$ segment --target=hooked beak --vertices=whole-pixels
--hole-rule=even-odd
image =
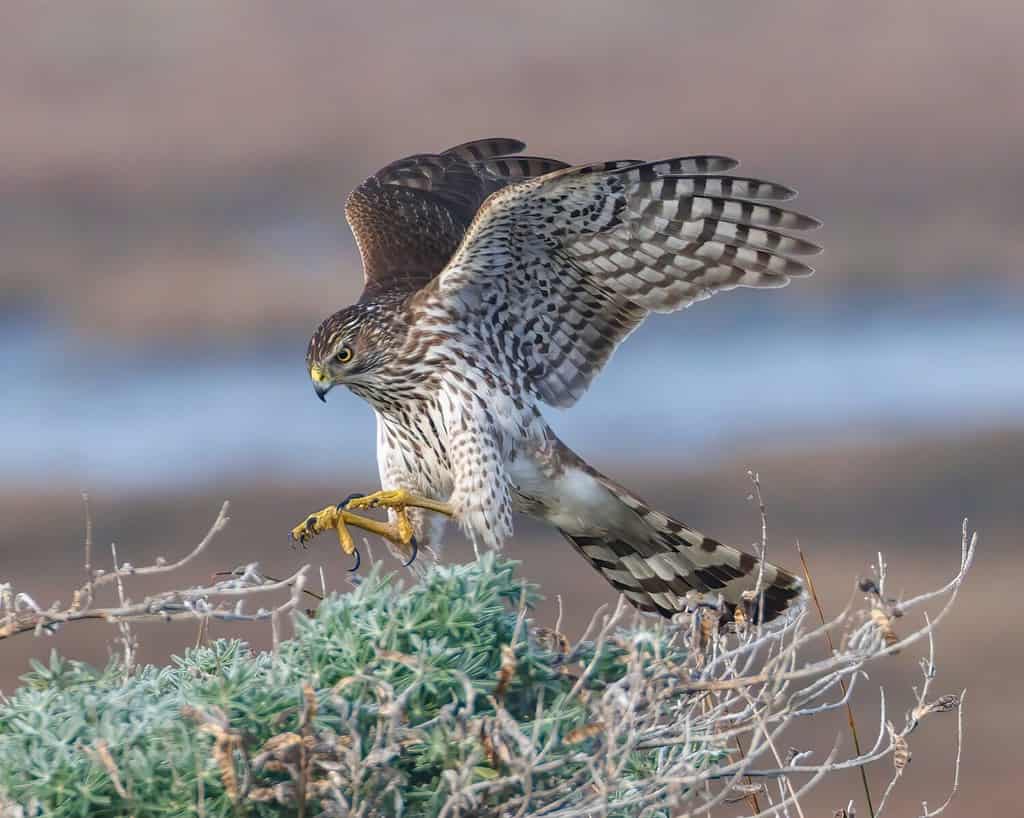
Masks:
[[[322,402],[326,402],[326,395],[333,386],[318,367],[314,366],[310,368],[310,376],[313,383],[314,390],[317,396]]]

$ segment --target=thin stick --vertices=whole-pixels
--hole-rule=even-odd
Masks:
[[[183,558],[171,564],[160,558],[152,565],[136,567],[118,560],[116,545],[111,545],[114,567],[108,574],[94,568],[90,573],[90,582],[75,591],[72,606],[61,611],[57,604],[44,611],[27,593],[12,593],[9,582],[0,584],[0,640],[24,633],[38,634],[68,623],[92,619],[115,623],[120,626],[130,664],[133,660],[134,648],[129,623],[148,621],[172,621],[190,619],[242,622],[270,620],[274,612],[261,608],[252,614],[242,611],[241,601],[253,595],[289,588],[293,590],[290,599],[274,610],[280,615],[296,608],[302,595],[309,565],[302,566],[289,578],[273,581],[260,576],[256,565],[241,574],[229,572],[230,579],[212,582],[209,586],[161,592],[147,597],[139,602],[130,602],[125,593],[123,577],[164,573],[182,567],[196,557],[228,523],[226,502],[213,526],[201,542]],[[111,582],[116,584],[118,606],[96,608],[80,604],[92,588]],[[231,608],[226,601],[210,603],[210,598],[235,598],[239,602]],[[204,639],[206,631],[201,631],[196,641]],[[87,539],[91,542],[91,529]]]
[[[86,577],[85,594],[85,599],[84,606],[88,607],[92,605],[93,585],[93,580],[91,560],[93,526],[92,523],[91,512],[89,504],[89,496],[86,491],[82,491],[81,495],[83,503],[85,516],[84,569]]]
[[[963,703],[966,693],[966,688],[960,694],[957,708],[958,718],[956,749],[954,768],[954,778],[951,792],[942,805],[934,811],[929,811],[926,802],[922,802],[922,813],[920,818],[933,818],[944,812],[955,796],[959,788],[959,784],[963,738]]]
[[[207,640],[207,634],[208,618],[204,616],[199,618],[199,622],[196,639],[194,647],[198,649],[204,645]]]
[[[210,529],[201,541],[190,552],[180,559],[172,563],[168,563],[159,558],[155,564],[137,568],[124,566],[116,567],[114,572],[104,574],[98,573],[92,577],[91,582],[94,587],[113,581],[120,582],[120,578],[126,576],[139,576],[172,572],[190,562],[209,546],[210,542],[226,527],[231,518],[226,515],[230,504],[225,500],[218,515]]]
[[[758,814],[761,810],[756,792],[752,792],[745,797],[749,798],[752,803],[754,810],[754,814]],[[745,757],[745,752],[740,735],[738,733],[735,737],[735,743],[739,752],[741,762]],[[752,779],[747,775],[746,780],[747,785],[752,785]]]
[[[758,556],[759,560],[757,577],[754,590],[754,599],[758,600],[758,626],[760,630],[764,620],[764,596],[762,592],[767,546],[767,520],[766,507],[762,496],[760,487],[759,474],[751,470],[747,471],[748,478],[752,481],[760,515],[761,531]]]
[[[133,666],[133,637],[129,621],[121,619],[118,623],[118,627],[121,633],[124,647],[124,662],[125,670],[130,671]],[[118,598],[122,608],[126,607],[128,603],[124,590],[121,572],[119,568],[116,545],[113,541],[111,547]]]
[[[274,583],[278,585],[287,585],[292,579],[276,577],[261,572],[261,577],[270,583]],[[224,577],[241,576],[236,570],[221,570],[211,573],[211,583],[218,577]],[[307,595],[318,601],[322,601],[326,596],[307,588],[302,588],[302,593]],[[321,583],[324,587],[324,574],[322,566],[320,568]]]
[[[826,622],[822,605],[816,591],[809,567],[798,539],[795,544],[811,596],[814,602],[822,624]],[[853,741],[856,755],[862,755],[860,743],[854,715],[851,704],[847,700],[846,707],[848,723]],[[870,817],[875,818],[875,813],[866,770],[866,766],[862,764],[859,769]],[[830,632],[826,630],[824,635],[830,650],[834,655],[835,649]],[[841,676],[839,681],[844,697],[848,691],[845,681]]]

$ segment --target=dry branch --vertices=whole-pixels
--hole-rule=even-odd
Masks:
[[[255,563],[239,568],[226,578],[205,586],[155,593],[133,603],[124,593],[124,580],[128,578],[172,573],[188,565],[206,550],[231,519],[227,515],[229,504],[225,502],[210,529],[198,544],[182,557],[171,564],[159,557],[153,564],[137,567],[128,562],[118,562],[114,548],[114,569],[108,573],[100,569],[91,570],[86,584],[74,591],[71,605],[62,609],[58,601],[46,609],[41,608],[29,594],[15,591],[9,583],[0,584],[0,639],[31,632],[37,635],[54,631],[62,625],[87,620],[101,620],[121,626],[137,622],[191,619],[211,619],[234,622],[270,620],[297,607],[310,567],[305,564],[287,579],[271,580],[261,575]],[[245,601],[253,595],[291,589],[286,601],[272,608],[261,607],[251,613],[245,610]],[[118,604],[109,606],[93,605],[95,590],[110,583],[116,583]],[[87,566],[91,560],[91,519],[87,518],[86,553]]]

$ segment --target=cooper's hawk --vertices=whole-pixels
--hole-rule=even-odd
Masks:
[[[724,156],[703,155],[648,162],[627,160],[573,167],[557,160],[519,155],[525,144],[513,139],[486,139],[393,162],[362,183],[349,197],[345,211],[362,255],[366,286],[358,302],[326,318],[310,340],[306,362],[319,398],[341,383],[370,403],[377,416],[378,463],[383,491],[325,508],[295,528],[291,536],[300,541],[333,527],[347,553],[356,551],[347,527],[354,525],[386,537],[413,559],[418,545],[438,546],[446,515],[458,521],[469,536],[495,548],[511,535],[515,511],[553,524],[586,560],[638,608],[668,616],[686,608],[689,592],[718,593],[731,613],[761,573],[765,619],[776,617],[801,591],[800,581],[791,574],[714,540],[658,511],[590,466],[560,441],[541,415],[541,404],[568,408],[580,398],[619,344],[650,312],[670,312],[734,287],[781,287],[813,270],[795,257],[820,253],[819,246],[781,231],[819,227],[813,218],[767,203],[791,199],[796,193],[783,185],[726,174],[739,163]],[[374,506],[389,508],[387,524],[353,513]]]

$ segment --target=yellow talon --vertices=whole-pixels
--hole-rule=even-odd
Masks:
[[[336,526],[339,541],[339,545],[343,553],[347,555],[352,555],[356,550],[356,546],[343,518],[344,512],[340,512],[338,522]]]
[[[303,544],[309,539],[330,529],[336,529],[341,550],[348,555],[359,554],[347,526],[354,526],[381,536],[395,544],[405,553],[411,550],[414,558],[415,550],[414,528],[406,510],[411,507],[421,508],[450,516],[454,513],[449,504],[433,500],[400,489],[380,491],[368,496],[352,498],[342,506],[329,506],[310,516],[291,530],[291,539]],[[369,509],[390,508],[396,511],[396,523],[380,521],[352,513],[352,509]]]
[[[341,549],[346,555],[352,555],[356,550],[354,542],[345,524],[352,521],[345,519],[345,512],[334,506],[328,506],[316,513],[308,516],[303,522],[293,528],[290,535],[293,540],[303,544],[308,540],[330,529],[336,529]]]

